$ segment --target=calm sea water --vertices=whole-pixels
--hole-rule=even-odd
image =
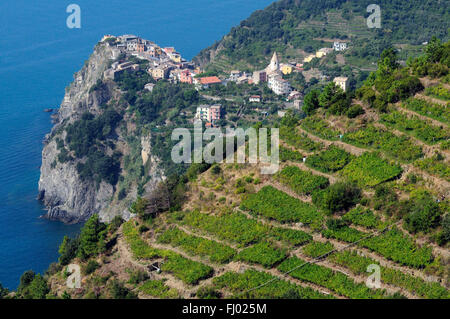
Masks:
[[[79,225],[66,226],[60,223],[39,219],[44,209],[36,200],[43,136],[51,130],[50,116],[42,109],[59,106],[64,94],[64,88],[71,82],[73,73],[79,70],[97,42],[105,34],[135,34],[154,41],[163,46],[174,46],[189,60],[203,48],[219,39],[253,11],[267,6],[273,0],[152,0],[148,1],[124,0],[68,1],[54,0],[0,1],[0,95],[0,283],[11,289],[16,289],[21,274],[28,269],[43,273],[50,263],[56,261],[58,256],[57,249],[64,235],[75,235],[80,229]],[[71,2],[81,6],[82,29],[71,29],[66,28],[66,8]]]

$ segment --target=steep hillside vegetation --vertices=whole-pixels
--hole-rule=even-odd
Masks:
[[[311,92],[305,119],[290,113],[280,121],[282,160],[280,171],[274,175],[261,175],[259,164],[236,164],[192,165],[178,183],[167,181],[160,184],[156,194],[139,199],[130,207],[135,217],[126,222],[117,217],[107,226],[99,222],[97,215],[90,219],[77,239],[65,239],[60,249],[61,256],[58,264],[52,265],[45,277],[25,272],[17,297],[104,298],[427,298],[450,298],[449,269],[450,224],[448,215],[450,190],[448,141],[450,132],[444,114],[435,110],[448,110],[450,86],[448,76],[450,45],[434,39],[427,47],[425,55],[409,62],[409,67],[400,68],[394,50],[385,50],[379,62],[379,70],[371,75],[353,99],[349,99],[331,84],[321,92]],[[83,272],[82,288],[74,290],[65,287],[68,263],[80,264]],[[381,281],[379,288],[369,288],[366,284],[369,267],[380,266]],[[348,112],[355,104],[362,109],[357,115]]]

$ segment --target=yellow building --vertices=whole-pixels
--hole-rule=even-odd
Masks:
[[[321,58],[326,55],[326,53],[322,51],[317,51],[315,57],[320,58]]]
[[[281,67],[281,72],[285,75],[291,74],[293,71],[293,67],[291,65],[283,64]]]
[[[172,53],[170,56],[171,60],[176,63],[181,63],[181,56],[180,54],[175,52],[176,53]]]
[[[151,74],[154,79],[157,80],[162,79],[166,79],[168,76],[170,69],[166,67],[162,66],[163,67],[158,67],[154,69],[151,70]]]
[[[308,63],[312,61],[312,59],[316,57],[316,56],[317,55],[313,54],[311,55],[310,55],[305,58],[304,58],[303,62]]]
[[[337,86],[338,86],[345,92],[347,91],[348,83],[348,78],[346,77],[335,77],[333,81],[336,85]]]

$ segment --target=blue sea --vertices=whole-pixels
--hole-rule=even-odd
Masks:
[[[0,283],[11,289],[16,289],[22,272],[31,269],[42,274],[51,262],[55,262],[58,257],[58,247],[64,235],[74,236],[79,232],[81,225],[68,226],[61,223],[39,219],[44,209],[36,199],[41,162],[42,140],[52,127],[49,115],[43,109],[58,107],[64,95],[64,89],[73,80],[73,74],[81,68],[96,44],[104,34],[135,34],[164,46],[174,46],[189,60],[202,49],[212,44],[255,10],[262,9],[274,0],[152,0],[148,1],[124,0],[73,0],[67,1],[51,0],[10,0],[0,2],[0,202]],[[66,20],[69,15],[66,11],[67,6],[74,3],[81,7],[81,29],[69,29],[66,25]]]

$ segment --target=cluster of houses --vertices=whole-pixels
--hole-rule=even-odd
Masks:
[[[235,82],[238,84],[246,83],[253,84],[257,85],[263,82],[267,82],[268,86],[275,94],[280,95],[284,95],[289,94],[292,90],[290,83],[287,80],[283,79],[283,74],[286,75],[292,73],[294,69],[294,66],[287,64],[279,64],[277,53],[275,52],[272,58],[270,64],[263,70],[259,70],[252,73],[254,74],[248,74],[235,70],[230,73],[229,81]]]
[[[334,51],[338,52],[347,50],[347,43],[345,42],[338,41],[334,41],[333,46],[332,48],[322,48],[317,51],[313,54],[306,56],[302,62],[307,63],[311,62],[314,58],[319,58],[319,59]]]
[[[134,35],[124,35],[116,37],[111,35],[106,35],[101,41],[107,41],[113,48],[113,59],[117,59],[122,54],[129,56],[134,56],[143,60],[149,61],[147,72],[156,80],[167,79],[176,82],[189,82],[192,73],[200,74],[200,70],[194,70],[194,64],[182,58],[181,54],[176,51],[174,47],[161,47],[151,41],[143,39]],[[105,78],[114,79],[119,74],[126,70],[139,71],[139,65],[124,61],[122,63],[118,62],[113,63],[110,69],[105,72]]]
[[[202,71],[191,62],[187,61],[172,47],[161,47],[151,41],[132,35],[124,35],[116,37],[111,35],[107,35],[101,40],[107,42],[112,48],[112,59],[117,60],[120,56],[125,55],[124,59],[113,63],[109,69],[105,71],[104,76],[107,79],[115,80],[120,73],[140,70],[140,64],[129,61],[126,57],[134,56],[140,59],[149,61],[146,71],[156,80],[166,79],[175,83],[181,82],[195,85],[197,90],[206,89],[215,85],[225,85],[229,82],[254,84],[267,83],[268,87],[276,94],[286,96],[286,100],[292,102],[293,108],[300,109],[302,96],[300,92],[293,90],[289,82],[282,77],[296,71],[303,72],[303,64],[294,62],[286,63],[280,63],[276,51],[273,55],[269,65],[265,69],[256,71],[250,74],[236,70],[230,72],[229,78],[223,80],[216,76],[201,76]],[[201,105],[197,109],[195,118],[206,122],[206,126],[213,127],[222,117],[222,105]],[[316,57],[320,58],[333,51],[344,51],[348,45],[344,42],[335,42],[333,48],[322,48],[314,54],[305,58],[303,62],[309,62]],[[346,91],[348,86],[348,79],[343,77],[334,78],[334,83]],[[263,99],[258,95],[249,96],[249,103],[260,103]],[[149,91],[153,90],[155,84],[149,83],[144,88]]]

